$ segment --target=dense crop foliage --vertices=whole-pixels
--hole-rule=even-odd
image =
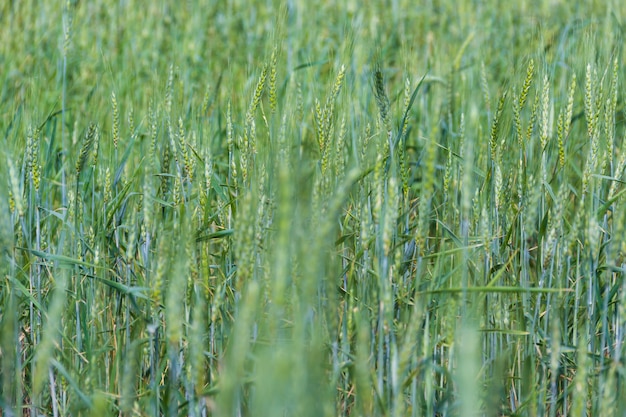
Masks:
[[[626,324],[626,223],[622,32],[626,11],[622,2],[535,1],[531,2],[409,1],[374,2],[168,1],[3,2],[0,6],[0,325],[0,415],[285,416],[620,416],[626,408],[624,333]]]

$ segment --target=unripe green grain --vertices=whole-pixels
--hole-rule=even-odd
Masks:
[[[501,168],[499,163],[495,163],[494,176],[494,187],[495,207],[498,212],[504,203],[505,197],[503,187],[503,181]]]
[[[186,139],[186,134],[183,122],[182,117],[179,117],[178,122],[178,143],[182,157],[183,162],[182,173],[182,178],[185,182],[187,181],[191,182],[193,179],[193,173],[192,164],[188,149],[188,145]]]
[[[610,87],[606,101],[605,110],[605,129],[606,147],[604,148],[605,158],[603,158],[602,168],[602,172],[607,172],[607,165],[611,175],[615,168],[614,164],[615,146],[616,134],[615,136],[618,89],[618,70],[617,59],[615,58],[613,62],[613,68]]]
[[[532,137],[537,119],[540,101],[540,95],[538,91],[535,95],[535,99],[531,108],[531,113],[528,125],[526,131],[526,142],[530,142]]]
[[[173,93],[174,71],[174,65],[170,64],[168,73],[168,77],[165,90],[165,112],[168,117],[171,115],[171,111],[173,98]]]
[[[465,129],[466,128],[465,121],[465,114],[461,113],[460,117],[459,128],[459,135],[458,154],[461,161],[464,160],[466,144]],[[463,181],[464,175],[464,163],[459,163],[459,173],[458,175],[459,181]]]
[[[188,163],[189,182],[192,183],[195,176],[195,170],[198,159],[199,153],[197,149],[197,132],[194,130],[192,130],[187,143],[187,148],[189,164]]]
[[[184,198],[183,191],[182,182],[181,178],[177,176],[173,178],[174,186],[172,189],[172,201],[175,207],[176,206],[180,206],[182,202],[183,204]]]
[[[148,116],[150,144],[150,151],[153,158],[151,162],[153,163],[156,169],[157,160],[157,144],[156,142],[158,130],[157,129],[157,113],[154,107],[154,103],[151,98],[149,105]]]
[[[181,152],[178,148],[176,141],[178,135],[174,131],[172,125],[169,120],[166,121],[169,143],[169,148],[173,157],[174,163],[175,164],[174,168],[177,175],[176,176],[183,179],[184,171],[183,173],[184,168],[180,162],[179,155]]]
[[[374,94],[379,111],[380,119],[384,127],[386,132],[391,132],[390,107],[390,103],[385,90],[384,82],[384,78],[381,69],[376,69],[373,74],[374,84]]]
[[[559,114],[557,121],[557,135],[558,157],[558,162],[560,167],[564,169],[565,163],[565,155],[564,136],[565,132],[564,131],[564,114],[562,110]]]
[[[131,265],[135,257],[138,240],[139,234],[139,223],[137,219],[137,212],[133,211],[131,215],[130,222],[130,228],[128,238],[126,244],[126,252],[125,256],[127,264]]]
[[[236,187],[237,181],[237,165],[235,159],[234,150],[235,146],[233,122],[231,108],[231,104],[229,101],[227,110],[226,121],[227,126],[226,127],[227,141],[229,164],[229,178],[232,182],[231,184]]]
[[[315,108],[315,113],[314,113],[316,125],[318,146],[322,155],[325,151],[326,139],[325,135],[324,118],[322,112],[321,105],[317,97],[314,104]]]
[[[379,152],[377,156],[376,164],[374,170],[373,186],[375,187],[374,206],[372,211],[372,215],[375,221],[379,221],[383,218],[381,216],[383,207],[384,193],[384,185],[385,181],[384,170],[384,165],[383,154]]]
[[[476,188],[472,199],[471,200],[472,208],[473,220],[472,224],[475,230],[481,231],[483,226],[481,223],[482,218],[484,217],[488,218],[486,211],[486,208],[481,205],[480,188]]]
[[[600,172],[603,173],[607,171],[607,166],[609,169],[613,162],[614,125],[614,113],[611,112],[611,101],[610,97],[605,100],[604,117],[604,137],[606,145],[601,148],[603,156],[601,159]]]
[[[540,133],[541,149],[543,153],[546,149],[547,143],[550,133],[550,86],[548,76],[544,75],[542,92],[541,111],[541,131]]]
[[[113,111],[113,140],[114,148],[117,150],[120,137],[120,131],[119,110],[118,103],[114,91],[111,94],[111,99]]]
[[[152,276],[153,278],[150,283],[150,298],[153,304],[157,308],[164,304],[163,295],[163,290],[167,284],[167,280],[169,275],[171,258],[171,252],[172,248],[171,241],[172,237],[171,234],[166,231],[159,235],[157,264]]]
[[[489,89],[484,61],[482,61],[480,71],[480,81],[484,100],[486,109],[488,114],[491,112],[491,106]]]
[[[504,106],[504,104],[506,97],[506,92],[501,95],[499,100],[497,109],[492,121],[489,141],[490,145],[490,153],[492,161],[497,161],[498,157],[497,152],[498,132],[499,128],[500,120]]]
[[[248,145],[249,143],[247,134],[244,134],[243,138],[240,136],[238,136],[238,141],[240,150],[239,155],[239,165],[241,169],[241,185],[245,188],[248,183],[248,176],[249,158]]]
[[[112,187],[111,172],[109,168],[110,167],[107,167],[105,173],[105,181],[104,185],[103,202],[105,206],[106,206],[108,202],[110,202],[112,198]]]
[[[398,164],[400,172],[402,187],[402,198],[405,203],[408,203],[409,189],[409,176],[410,174],[407,162],[406,147],[406,137],[410,120],[408,113],[409,107],[411,104],[411,84],[408,77],[405,82],[404,97],[404,105],[403,114],[407,115],[404,119],[404,122],[401,128],[401,138],[404,138],[399,143],[397,151]]]
[[[426,141],[424,151],[422,182],[422,192],[419,207],[419,217],[418,221],[416,241],[418,249],[423,253],[426,243],[426,238],[428,235],[428,230],[431,213],[431,201],[434,193],[435,179],[435,172],[437,156],[437,146],[435,140],[439,133],[438,128],[434,125],[430,134]]]
[[[269,84],[269,100],[271,112],[275,114],[277,107],[276,79],[277,68],[277,58],[278,50],[276,46],[272,52],[270,59]]]
[[[622,152],[619,160],[615,168],[615,177],[618,179],[624,178],[623,177],[626,166],[626,152]],[[618,186],[619,186],[619,181],[612,181],[609,190],[608,196],[608,200],[611,200],[614,196]]]
[[[372,136],[372,128],[370,123],[368,123],[365,127],[364,133],[361,139],[360,144],[360,159],[361,163],[364,163],[366,159],[367,153]]]
[[[411,99],[412,91],[410,79],[406,78],[405,82],[404,91],[404,99],[403,114],[407,114],[408,111],[411,104]],[[407,133],[410,120],[410,117],[406,117],[402,126],[401,127],[401,137],[405,137]]]
[[[260,102],[265,87],[267,76],[268,67],[265,65],[262,70],[260,75],[249,107],[247,111],[246,118],[247,121],[252,118]]]
[[[204,99],[203,97],[201,111],[201,116],[205,117],[208,116],[208,113],[210,101],[210,94],[211,90],[210,85],[207,84],[205,90]]]
[[[206,199],[205,204],[209,203],[208,202],[208,197],[211,192],[213,173],[213,163],[211,155],[209,151],[205,151],[203,159],[204,161],[204,187],[201,188],[204,195]]]
[[[170,154],[170,146],[168,142],[163,142],[162,149],[161,174],[168,174],[170,170],[170,165],[171,161]],[[161,185],[161,193],[163,198],[165,198],[169,192],[170,180],[166,175],[160,175]]]
[[[128,124],[129,128],[130,136],[133,137],[136,135],[136,129],[134,117],[134,108],[131,106],[128,112]]]
[[[147,234],[152,232],[154,220],[153,205],[152,201],[154,197],[153,193],[154,193],[152,181],[152,176],[149,170],[149,164],[144,168],[143,183],[142,195],[143,201],[142,207],[143,225],[143,230],[142,235],[145,240]]]
[[[521,110],[519,104],[518,105],[519,100],[514,94],[513,99],[513,118],[516,136],[520,149],[523,149],[524,143],[522,131]]]
[[[447,149],[447,155],[445,168],[443,182],[443,191],[444,201],[447,201],[451,183],[452,175],[452,149]]]
[[[522,110],[527,99],[529,90],[530,90],[532,84],[534,73],[534,60],[530,59],[527,67],[526,76],[520,93],[519,100],[519,108]]]
[[[335,174],[335,178],[339,180],[344,177],[345,162],[345,153],[344,149],[345,145],[346,127],[346,121],[345,117],[342,117],[336,143],[334,160]]]
[[[7,162],[9,174],[10,196],[12,202],[11,206],[13,206],[11,210],[12,211],[16,210],[19,217],[24,217],[24,207],[22,187],[16,168],[11,158],[7,155]]]
[[[587,133],[589,138],[593,138],[595,136],[596,128],[595,124],[596,118],[595,111],[596,107],[595,102],[596,98],[595,97],[594,78],[595,70],[592,71],[591,64],[588,64],[586,69],[585,86],[584,106],[585,112],[585,116],[587,123]]]
[[[97,126],[93,123],[90,124],[85,135],[78,159],[77,159],[75,168],[77,176],[79,177],[85,165],[90,154],[90,152],[94,144],[97,140],[98,132]]]
[[[38,192],[41,182],[41,169],[39,161],[39,150],[40,134],[39,129],[34,129],[30,126],[28,130],[27,142],[28,170],[35,192]]]

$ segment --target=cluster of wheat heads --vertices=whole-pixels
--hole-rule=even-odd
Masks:
[[[624,240],[623,64],[620,50],[599,40],[613,26],[576,23],[505,43],[519,17],[514,8],[499,7],[502,19],[492,24],[502,39],[492,50],[481,32],[467,32],[401,7],[355,11],[348,5],[341,13],[369,23],[321,61],[310,58],[341,43],[342,25],[330,26],[325,37],[307,35],[318,21],[295,8],[287,18],[302,30],[278,34],[268,45],[260,28],[240,36],[242,21],[271,17],[269,5],[247,8],[229,1],[230,15],[188,1],[161,23],[159,6],[151,6],[145,16],[124,8],[79,7],[70,2],[62,7],[22,11],[23,45],[46,42],[43,11],[56,18],[60,45],[55,54],[32,49],[22,62],[59,62],[33,71],[26,63],[8,75],[34,71],[22,89],[3,73],[3,98],[8,90],[20,99],[3,101],[0,124],[5,135],[0,163],[0,317],[1,407],[7,415],[438,415],[615,415],[623,408]],[[229,52],[213,47],[210,59],[202,58],[202,23],[212,17],[225,24],[209,33],[229,45]],[[465,29],[473,16],[484,22],[491,12],[442,2],[441,6]],[[407,47],[415,21],[427,30],[421,54],[415,54]],[[15,36],[0,47],[5,56],[21,56]],[[101,59],[88,47],[97,38],[112,60]],[[397,24],[398,31],[388,34],[372,10]],[[338,18],[329,5],[318,10],[331,23]],[[370,56],[373,42],[385,45],[375,60]],[[135,30],[142,20],[152,36]],[[57,78],[55,94],[43,84]],[[162,57],[170,49],[181,54]]]

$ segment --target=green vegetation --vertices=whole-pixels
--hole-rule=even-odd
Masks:
[[[626,328],[626,222],[623,81],[626,68],[621,50],[626,5],[619,1],[454,2],[301,2],[244,1],[204,2],[199,0],[35,2],[26,0],[0,4],[0,393],[1,415],[294,416],[613,416],[626,410],[624,332]]]

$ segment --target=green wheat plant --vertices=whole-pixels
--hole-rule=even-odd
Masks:
[[[417,6],[408,0],[309,4],[296,1],[156,2],[7,2],[0,5],[0,233],[0,416],[123,416],[618,416],[626,407],[624,335],[626,328],[626,177],[623,32],[626,9],[620,2],[573,4],[563,1],[503,3],[442,0]]]

